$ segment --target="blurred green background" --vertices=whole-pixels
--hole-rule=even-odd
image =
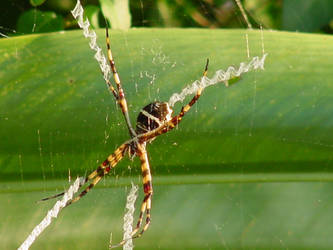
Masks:
[[[244,28],[246,24],[237,5],[234,0],[201,0],[197,1],[185,0],[99,0],[83,0],[81,2],[85,9],[86,14],[94,28],[105,27],[104,15],[108,20],[113,28],[146,27],[194,27],[217,28]],[[265,29],[272,29],[292,31],[324,33],[333,33],[333,2],[329,0],[306,0],[302,1],[296,0],[241,0],[251,23],[255,27],[261,26]],[[22,34],[57,31],[78,28],[70,13],[76,3],[76,0],[13,0],[2,2],[0,20],[0,32],[4,35]]]

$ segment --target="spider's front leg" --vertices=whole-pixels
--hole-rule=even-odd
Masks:
[[[113,73],[113,77],[117,87],[118,92],[117,93],[111,84],[110,83],[109,87],[116,99],[116,100],[120,107],[124,116],[125,120],[127,126],[131,137],[133,138],[137,135],[131,124],[128,112],[128,108],[127,103],[125,96],[124,90],[123,90],[119,75],[118,74],[116,67],[115,62],[113,58],[110,44],[110,40],[108,30],[107,21],[106,23],[106,34],[107,54],[108,58],[111,69]]]

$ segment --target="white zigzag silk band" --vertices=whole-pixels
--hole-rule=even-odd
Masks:
[[[196,80],[190,85],[184,88],[180,93],[176,93],[171,96],[168,103],[171,107],[175,105],[176,102],[183,102],[187,95],[192,95],[196,93],[198,89],[203,88],[214,85],[221,82],[226,82],[235,77],[239,77],[242,74],[248,72],[252,70],[260,69],[264,70],[264,64],[267,53],[260,58],[258,56],[254,57],[249,63],[242,62],[237,70],[234,66],[227,67],[229,68],[225,71],[221,70],[216,71],[213,77],[211,78],[206,77],[202,77],[201,80]]]

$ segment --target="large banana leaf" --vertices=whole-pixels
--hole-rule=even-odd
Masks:
[[[251,72],[242,76],[240,81],[228,88],[221,84],[207,88],[199,101],[176,130],[158,138],[148,147],[155,186],[151,229],[134,244],[145,249],[243,248],[331,248],[333,229],[331,220],[332,192],[332,176],[333,118],[330,114],[333,94],[331,54],[333,50],[333,39],[329,36],[266,31],[220,30],[180,29],[134,29],[127,32],[112,31],[111,36],[112,48],[127,97],[132,122],[144,105],[155,100],[167,101],[171,95],[201,77],[207,56],[210,60],[209,76],[217,70],[251,60],[251,56],[262,56],[263,50],[268,53],[264,71]],[[27,36],[0,40],[0,144],[1,212],[0,240],[5,248],[17,247],[52,206],[52,202],[42,205],[33,202],[67,187],[68,173],[83,175],[89,172],[128,137],[121,113],[107,90],[92,52],[79,30],[70,32]],[[124,160],[113,173],[116,178],[109,178],[78,203],[64,210],[59,219],[38,240],[34,246],[41,249],[99,249],[108,246],[110,231],[114,232],[114,241],[120,239],[121,220],[126,194],[122,186],[133,180],[139,184],[139,162]],[[102,29],[98,34],[100,38],[104,36]],[[104,39],[98,40],[104,47]],[[284,181],[304,181],[288,183]]]

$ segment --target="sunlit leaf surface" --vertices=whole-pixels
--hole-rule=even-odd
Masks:
[[[134,29],[126,32],[112,31],[111,36],[112,49],[126,94],[133,123],[142,106],[155,100],[168,100],[171,95],[201,77],[207,56],[210,60],[209,76],[219,69],[249,61],[254,56],[261,56],[263,48],[268,54],[264,71],[251,72],[241,77],[240,81],[228,88],[221,84],[207,88],[199,101],[176,130],[158,138],[148,147],[155,184],[151,227],[144,237],[134,242],[138,249],[213,249],[230,248],[260,249],[331,248],[333,244],[331,215],[332,199],[332,177],[333,119],[331,113],[333,90],[332,62],[333,40],[330,36],[265,31],[262,35],[259,31],[182,29]],[[0,210],[0,242],[7,249],[18,247],[33,228],[53,205],[54,201],[40,204],[34,201],[66,189],[69,169],[72,177],[88,173],[128,137],[121,113],[105,86],[97,64],[80,30],[79,31],[27,36],[0,40],[0,180],[1,203]],[[133,162],[125,159],[109,177],[78,203],[64,210],[58,218],[33,245],[34,249],[96,249],[107,248],[111,231],[115,242],[120,239],[124,207],[130,181],[140,183],[140,168],[137,159]],[[104,46],[104,30],[98,32],[100,45]],[[176,112],[182,105],[176,105]]]

